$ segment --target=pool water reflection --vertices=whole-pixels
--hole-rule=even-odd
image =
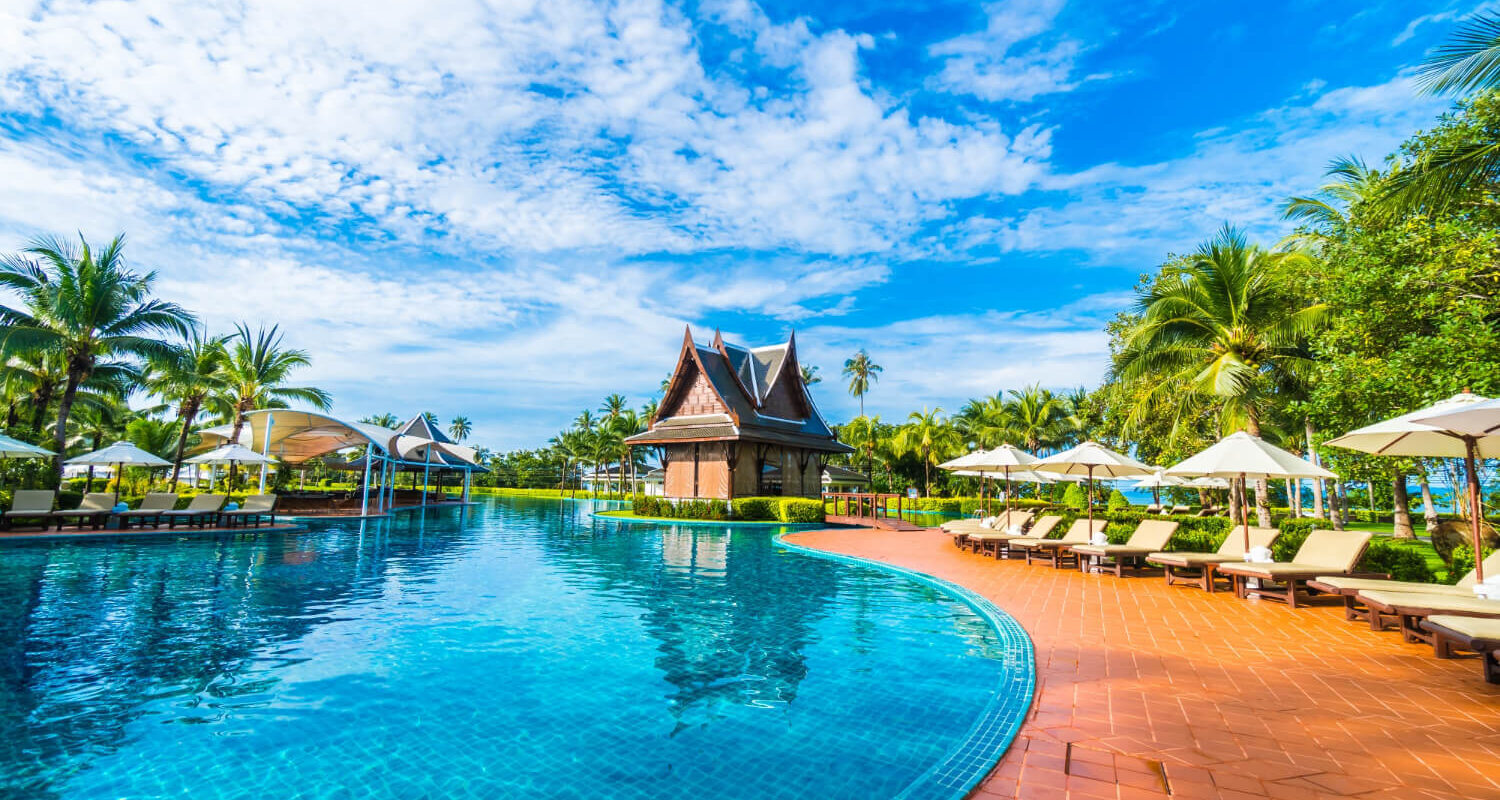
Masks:
[[[0,796],[265,798],[270,797],[886,797],[901,793],[960,743],[995,698],[1005,674],[1024,669],[988,622],[962,603],[904,577],[785,551],[773,543],[774,530],[629,524],[592,519],[588,503],[489,499],[476,508],[413,513],[380,522],[317,522],[309,532],[254,537],[10,545],[0,555]]]

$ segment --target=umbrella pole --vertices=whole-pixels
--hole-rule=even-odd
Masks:
[[[1243,552],[1248,554],[1250,547],[1247,504],[1246,499],[1246,477],[1245,473],[1241,473],[1240,478],[1240,488],[1241,494],[1239,503],[1241,512],[1242,520]]]
[[[1484,556],[1483,549],[1483,523],[1479,481],[1477,472],[1478,456],[1476,438],[1465,436],[1467,477],[1475,564],[1475,574],[1476,584],[1483,584],[1485,579],[1483,567]]]
[[[1092,507],[1092,491],[1093,487],[1092,480],[1092,475],[1094,467],[1091,463],[1087,468],[1087,487],[1085,500],[1088,511],[1088,516],[1090,536],[1092,537],[1093,526],[1092,525],[1093,520]]]
[[[123,478],[123,470],[122,472],[123,463],[118,463],[116,469],[115,479],[116,486],[114,499],[117,505],[119,501],[120,489],[120,484]]]
[[[1009,474],[1009,466],[1004,467],[1006,486],[1006,503],[1007,519],[1009,519],[1009,515],[1012,505],[1012,486]]]

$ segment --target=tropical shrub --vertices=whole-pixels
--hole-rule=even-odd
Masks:
[[[780,505],[780,520],[789,523],[819,523],[824,521],[824,507],[822,501],[804,498],[782,498]]]
[[[1083,489],[1079,484],[1069,482],[1063,493],[1061,503],[1065,506],[1076,510],[1080,510],[1084,509],[1087,501],[1085,493]]]
[[[1107,504],[1108,509],[1110,512],[1131,509],[1131,504],[1124,494],[1117,489],[1111,491]]]
[[[1359,571],[1389,573],[1394,580],[1416,582],[1435,582],[1435,576],[1423,555],[1411,546],[1392,540],[1378,537],[1372,540],[1358,567]],[[1472,549],[1469,556],[1472,560]]]
[[[1455,584],[1466,574],[1475,569],[1476,564],[1472,545],[1462,544],[1451,550],[1451,565],[1447,574],[1446,583]],[[1493,548],[1485,547],[1486,558],[1494,552]]]
[[[746,521],[772,521],[778,519],[780,498],[762,497],[746,497],[733,500],[733,515],[735,519]]]

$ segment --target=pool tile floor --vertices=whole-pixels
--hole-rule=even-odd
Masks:
[[[905,532],[842,528],[788,534],[791,543],[894,564],[959,584],[986,597],[1018,620],[1034,641],[1037,664],[1036,700],[1017,739],[971,798],[1230,798],[1500,799],[1500,687],[1484,683],[1476,660],[1437,660],[1428,647],[1403,643],[1396,632],[1373,633],[1331,605],[1297,608],[1164,584],[1158,573],[1124,578],[1003,561],[958,550],[941,531]]]

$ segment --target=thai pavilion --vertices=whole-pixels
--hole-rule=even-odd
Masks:
[[[748,496],[793,496],[817,498],[822,492],[823,458],[829,454],[850,453],[852,449],[838,441],[816,408],[804,382],[793,335],[784,344],[749,349],[725,342],[717,330],[710,346],[696,343],[687,329],[678,361],[649,429],[626,440],[629,445],[656,447],[664,472],[662,494],[668,498],[729,499]]]

